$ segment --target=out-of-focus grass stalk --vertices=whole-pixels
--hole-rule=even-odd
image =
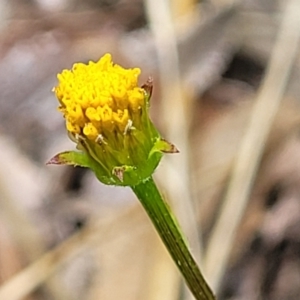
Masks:
[[[300,33],[300,4],[299,0],[289,0],[287,5],[268,67],[264,79],[257,96],[247,130],[243,139],[232,170],[231,178],[227,192],[224,197],[224,202],[222,210],[210,237],[204,260],[204,270],[209,282],[216,292],[219,288],[226,268],[236,232],[247,204],[263,152],[266,141],[286,87],[298,50]]]

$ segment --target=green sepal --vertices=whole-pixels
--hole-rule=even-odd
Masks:
[[[99,167],[99,165],[97,161],[96,161],[89,155],[85,152],[71,151],[66,151],[57,154],[46,163],[48,165],[70,165],[75,167],[78,166],[91,169],[95,174],[98,179],[103,183],[113,185],[111,184],[116,184],[116,182],[112,176],[110,178],[104,175],[102,171]]]
[[[57,154],[46,163],[48,165],[71,165],[76,167],[77,166],[89,168],[93,169],[93,163],[89,156],[85,153],[84,152],[70,151],[66,151]]]

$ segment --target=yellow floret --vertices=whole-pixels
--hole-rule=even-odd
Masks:
[[[94,140],[98,137],[99,133],[97,132],[99,131],[92,123],[89,123],[85,124],[85,125],[83,129],[83,134],[89,139]]]
[[[118,109],[118,111],[113,113],[113,117],[114,121],[121,132],[125,133],[125,129],[128,123],[129,119],[129,114],[127,109],[121,110]]]
[[[91,121],[100,121],[100,115],[94,107],[88,107],[86,110],[85,114],[87,118]]]

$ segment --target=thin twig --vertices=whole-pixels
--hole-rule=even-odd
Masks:
[[[299,0],[292,0],[288,2],[287,6],[273,51],[264,80],[258,93],[256,101],[254,105],[249,125],[243,139],[233,167],[231,178],[225,198],[221,214],[210,238],[204,261],[205,268],[205,272],[212,287],[217,291],[220,286],[221,281],[226,268],[236,232],[248,201],[269,132],[278,109],[286,87],[297,52],[300,33],[300,4]]]

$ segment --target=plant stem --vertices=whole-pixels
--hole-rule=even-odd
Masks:
[[[206,282],[198,266],[189,250],[184,237],[178,225],[177,221],[169,209],[168,204],[164,201],[153,180],[152,177],[135,186],[131,187],[143,206],[160,236],[167,249],[181,273],[194,296],[198,300],[214,300],[215,296]]]

